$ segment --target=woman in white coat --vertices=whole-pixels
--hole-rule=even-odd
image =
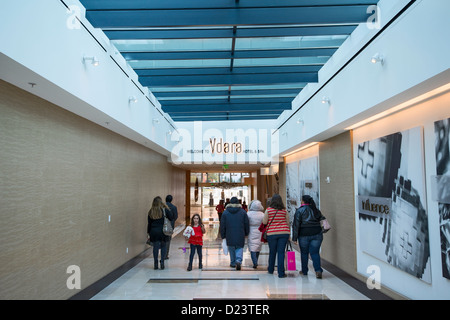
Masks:
[[[258,260],[262,245],[261,238],[261,231],[258,230],[263,220],[264,214],[264,208],[259,200],[253,200],[249,206],[249,210],[247,213],[249,221],[250,229],[248,237],[248,247],[251,254],[251,258],[253,263],[253,268],[257,268],[258,264]]]

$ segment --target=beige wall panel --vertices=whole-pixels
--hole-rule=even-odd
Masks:
[[[185,224],[186,206],[186,193],[185,189],[186,181],[186,171],[178,168],[173,167],[173,172],[171,178],[171,185],[172,187],[170,192],[173,197],[172,203],[177,207],[178,215],[178,219],[177,219],[175,227],[181,224]]]
[[[320,204],[323,215],[327,217],[333,229],[324,235],[324,241],[322,247],[322,257],[350,274],[356,274],[356,250],[355,227],[354,194],[353,168],[352,137],[352,132],[345,132],[319,144],[320,182]],[[325,178],[330,176],[330,183],[326,183]]]
[[[142,252],[145,248],[147,214],[153,198],[158,195],[165,197],[169,192],[173,194],[179,207],[183,212],[185,179],[183,170],[173,168],[164,156],[146,148],[5,82],[0,82],[0,299],[66,299],[79,291],[67,289],[66,282],[69,276],[66,272],[68,265],[78,265],[81,269],[81,285],[83,289]]]

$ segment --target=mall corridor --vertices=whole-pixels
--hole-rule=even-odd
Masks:
[[[321,300],[317,313],[336,312],[337,308],[325,308],[323,300],[370,300],[450,300],[450,40],[449,0],[194,0],[145,1],[139,0],[2,1],[0,13],[0,238],[0,300],[87,300],[144,300],[143,312],[158,307],[189,304],[263,301],[268,305],[290,305],[281,314],[303,313],[301,300]],[[259,199],[264,209],[286,209],[286,225],[269,230],[286,239],[288,230],[303,241],[322,232],[317,222],[303,215],[299,233],[295,234],[302,206],[310,204],[316,219],[322,218],[306,199],[311,199],[332,227],[319,246],[324,278],[317,280],[311,264],[308,276],[299,275],[301,256],[296,245],[296,268],[282,278],[268,272],[269,247],[264,245],[256,271],[246,246],[242,270],[233,270],[218,238],[220,204],[236,196],[244,207]],[[177,206],[177,219],[165,270],[154,270],[152,247],[146,244],[149,211],[158,197]],[[208,229],[204,239],[202,270],[195,261],[192,271],[187,271],[190,250],[182,234],[196,213]],[[273,200],[281,197],[283,206]]]
[[[205,222],[207,233],[204,238],[203,255],[203,270],[198,269],[198,256],[194,257],[193,270],[189,273],[186,269],[189,257],[189,247],[182,234],[183,226],[178,227],[171,243],[170,256],[165,263],[165,269],[154,270],[153,263],[153,256],[150,254],[139,263],[93,296],[88,288],[71,299],[112,300],[227,300],[231,299],[244,300],[264,300],[271,299],[294,300],[353,300],[390,299],[376,290],[370,290],[361,282],[355,280],[353,284],[357,283],[356,287],[366,294],[362,293],[327,270],[323,274],[323,279],[316,279],[311,260],[309,276],[303,276],[297,271],[287,271],[288,278],[279,279],[276,270],[273,275],[267,273],[268,245],[264,244],[259,259],[259,265],[257,269],[253,269],[249,251],[245,248],[242,268],[239,272],[230,267],[229,255],[224,255],[221,245],[222,241],[216,237],[219,227],[218,221],[210,222]],[[296,265],[298,270],[300,266],[300,255],[296,250]]]

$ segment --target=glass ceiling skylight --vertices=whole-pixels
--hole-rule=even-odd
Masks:
[[[116,0],[112,1],[80,0],[86,8],[86,16],[93,26],[102,29],[139,77],[140,84],[148,88],[160,102],[163,108],[175,121],[245,119],[275,119],[285,110],[290,109],[292,100],[309,83],[318,82],[318,72],[360,23],[365,23],[369,17],[368,6],[377,4],[378,0],[279,0],[275,1],[179,0],[162,1]]]

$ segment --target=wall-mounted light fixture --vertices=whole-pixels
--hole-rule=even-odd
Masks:
[[[381,63],[381,65],[383,65],[385,60],[384,56],[378,53],[376,53],[371,59],[371,63],[375,64],[377,63]]]
[[[283,131],[281,134],[284,136],[287,136],[288,132],[287,134],[287,131]]]
[[[154,125],[155,124],[159,124],[160,120],[159,122],[159,119],[155,118],[154,117],[152,121]]]
[[[134,96],[130,96],[129,99],[129,103],[133,103],[131,102],[136,103],[138,102],[138,99]]]
[[[300,117],[297,121],[297,124],[304,124],[304,122]]]
[[[98,66],[99,64],[99,59],[98,61],[97,57],[93,56],[84,56],[83,59],[83,63],[85,63],[85,65],[88,61],[89,62],[94,66]]]
[[[167,130],[167,135],[172,135],[173,132],[170,130],[168,132]]]
[[[326,104],[330,105],[331,103],[330,99],[327,97],[323,97],[321,101],[323,103],[321,104]]]

